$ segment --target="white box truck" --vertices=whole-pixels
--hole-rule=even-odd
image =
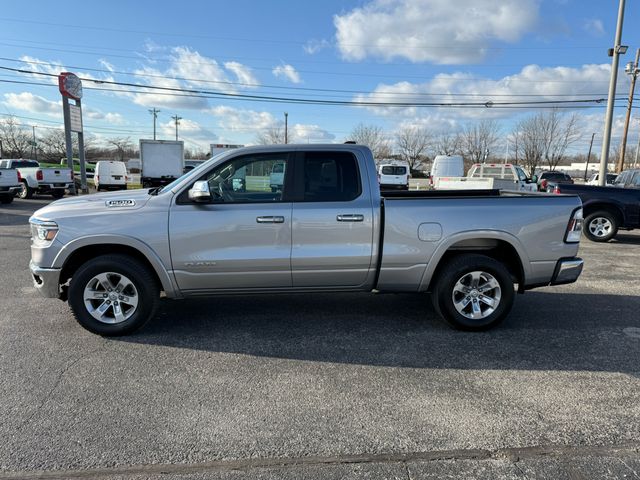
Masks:
[[[143,188],[166,185],[183,174],[184,162],[184,143],[179,141],[151,140],[140,139],[141,181]]]

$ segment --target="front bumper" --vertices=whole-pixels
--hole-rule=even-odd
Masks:
[[[578,278],[582,271],[584,262],[581,258],[575,257],[569,258],[560,259],[557,264],[552,278],[551,285],[561,285],[575,282]]]
[[[30,262],[29,267],[33,278],[34,286],[43,297],[50,298],[60,298],[60,290],[59,281],[61,270],[53,268],[45,268],[37,266],[32,262]]]

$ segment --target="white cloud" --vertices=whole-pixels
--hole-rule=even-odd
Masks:
[[[308,143],[321,142],[332,142],[335,140],[336,136],[316,125],[310,124],[294,124],[291,128],[294,140],[299,143],[303,143],[308,142]]]
[[[224,65],[226,69],[231,71],[236,75],[238,82],[245,84],[244,87],[248,85],[252,86],[256,86],[259,82],[255,77],[252,72],[250,68],[237,62],[226,62]]]
[[[303,49],[308,55],[313,55],[321,51],[330,46],[330,42],[325,39],[320,40],[312,39],[307,42],[303,47]]]
[[[590,34],[597,37],[604,35],[605,31],[603,23],[600,19],[589,19],[584,22],[583,28]]]
[[[374,0],[343,15],[334,15],[337,44],[344,59],[358,62],[370,56],[390,60],[394,58],[404,58],[414,62],[430,62],[438,64],[459,64],[483,61],[489,50],[496,42],[514,42],[533,29],[538,19],[539,0],[531,0],[432,0],[427,3],[423,0]]]
[[[45,114],[49,116],[62,118],[62,103],[48,100],[40,96],[34,95],[28,92],[23,92],[18,94],[14,93],[8,93],[4,94],[5,100],[5,105],[10,108],[35,113]]]
[[[391,85],[381,84],[370,94],[356,96],[353,100],[365,102],[451,103],[470,102],[481,104],[477,107],[448,109],[454,115],[459,118],[491,117],[495,118],[506,117],[527,109],[527,105],[518,110],[497,108],[499,102],[541,101],[563,99],[606,98],[611,67],[607,64],[590,64],[578,68],[562,67],[540,67],[536,65],[525,66],[520,72],[498,79],[488,79],[475,77],[468,73],[438,74],[430,81],[420,84],[401,82]],[[371,106],[367,108],[376,114],[404,118],[425,116],[433,112],[432,108]],[[493,102],[494,108],[482,106],[486,102]],[[620,79],[619,88],[623,86],[623,79]],[[585,97],[580,94],[596,94]],[[537,95],[533,98],[527,95]]]
[[[113,72],[115,69],[113,65],[106,60],[104,59],[100,59],[99,61],[100,65],[101,65],[110,72]]]
[[[219,126],[224,129],[229,131],[248,132],[252,132],[270,128],[278,125],[278,122],[272,114],[268,112],[260,112],[244,109],[238,109],[226,106],[217,106],[210,109],[210,113],[219,119]]]
[[[299,74],[294,67],[288,64],[284,64],[276,67],[272,70],[273,75],[278,78],[282,77],[290,81],[295,84],[301,83],[301,79]]]

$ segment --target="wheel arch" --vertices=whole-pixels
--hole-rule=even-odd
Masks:
[[[619,226],[623,226],[625,222],[625,218],[624,209],[621,205],[612,201],[603,201],[600,200],[596,201],[587,202],[583,203],[583,218],[585,218],[591,214],[600,211],[607,211],[614,215],[619,222]]]
[[[465,232],[452,236],[440,245],[431,258],[424,273],[419,289],[421,291],[432,291],[434,281],[451,258],[464,253],[476,253],[488,256],[504,264],[519,287],[519,292],[523,292],[527,277],[530,276],[529,260],[525,250],[517,238],[507,232],[495,231],[475,231],[473,232]]]
[[[149,268],[156,278],[167,297],[172,298],[178,297],[179,293],[171,275],[166,270],[161,260],[149,246],[138,240],[130,237],[110,236],[91,236],[77,239],[66,245],[55,258],[53,266],[61,269],[60,284],[64,286],[81,265],[91,259],[101,255],[116,253],[128,255],[136,259]]]

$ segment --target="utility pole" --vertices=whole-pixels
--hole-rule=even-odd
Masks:
[[[586,182],[587,181],[587,177],[588,167],[590,161],[593,143],[595,135],[595,131],[592,135],[589,148],[588,155],[586,161],[584,176],[584,181]]]
[[[286,112],[284,112],[285,122],[285,132],[284,143],[287,144],[288,144],[288,113]]]
[[[628,131],[633,101],[635,85],[638,74],[640,70],[638,66],[640,58],[640,48],[636,52],[635,62],[632,64],[631,62],[626,65],[625,72],[631,76],[631,82],[626,115],[620,154],[616,168],[616,173],[620,173],[624,167],[625,156]]]
[[[153,115],[153,140],[156,140],[156,124],[157,114],[161,111],[155,108],[149,110],[148,109],[149,113]]]
[[[621,40],[624,16],[625,0],[619,0],[619,7],[616,31],[614,48],[610,50],[612,57],[611,73],[606,114],[604,132],[601,152],[599,174],[599,186],[605,186],[611,134],[617,77],[617,73],[619,61],[619,55],[626,53],[627,47],[620,44]]]
[[[35,125],[32,126],[33,131],[32,146],[32,156],[37,162],[37,147],[35,129]]]
[[[178,130],[179,122],[182,118],[183,117],[179,117],[177,114],[171,117],[175,122],[176,141],[178,141]]]

